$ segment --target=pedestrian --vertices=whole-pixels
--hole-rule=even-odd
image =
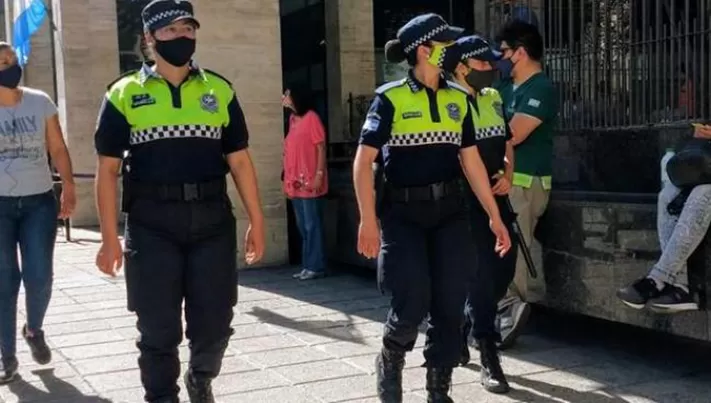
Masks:
[[[618,290],[616,295],[625,304],[635,309],[648,308],[656,313],[669,314],[698,310],[699,306],[694,297],[694,290],[690,288],[687,262],[707,235],[711,221],[711,183],[695,183],[684,186],[677,182],[680,186],[675,185],[667,171],[668,161],[664,161],[662,168],[662,188],[658,195],[657,218],[657,228],[662,254],[645,276]],[[679,151],[685,151],[685,146],[698,150],[706,150],[707,144],[699,148],[699,144],[707,143],[711,138],[711,121],[708,125],[695,124],[694,136],[696,140],[681,146]],[[693,173],[702,178],[709,174],[699,171],[695,160],[699,154],[697,150],[690,159],[694,161],[688,165],[694,167]]]
[[[200,26],[189,1],[154,0],[143,9],[142,18],[147,43],[155,61],[144,64],[139,70],[127,73],[109,85],[99,117],[94,142],[98,154],[97,201],[100,217],[102,240],[96,263],[102,272],[114,277],[122,264],[122,247],[118,237],[116,208],[117,178],[123,173],[122,211],[127,213],[125,236],[126,278],[128,309],[137,315],[139,363],[146,402],[178,403],[180,365],[178,347],[182,340],[182,305],[187,323],[186,335],[190,342],[190,360],[184,379],[191,403],[214,403],[211,382],[220,372],[223,356],[232,331],[233,308],[237,301],[237,252],[236,223],[226,191],[226,174],[230,173],[245,207],[250,223],[246,233],[245,252],[248,265],[260,261],[264,247],[264,225],[255,172],[248,149],[248,133],[242,110],[230,82],[216,73],[199,67],[192,59],[196,45],[196,33]]]
[[[325,276],[326,263],[323,230],[323,199],[328,190],[328,179],[326,165],[326,138],[324,126],[316,111],[311,91],[301,85],[293,85],[284,92],[281,104],[290,111],[288,134],[285,139],[283,165],[284,171],[283,188],[293,207],[297,224],[302,240],[302,270],[292,276],[296,279],[309,280]]]
[[[510,71],[510,76],[505,77],[495,86],[503,99],[505,117],[511,133],[515,154],[513,185],[509,195],[524,241],[531,249],[538,261],[542,261],[540,247],[534,237],[535,226],[547,208],[552,182],[553,136],[558,117],[558,92],[543,70],[542,63],[544,52],[543,38],[535,25],[515,19],[505,25],[498,34],[496,40],[503,57],[501,64],[504,71]],[[530,314],[528,270],[525,259],[518,255],[514,279],[505,298],[500,303],[498,321],[502,338],[500,348],[511,347],[523,329]]]
[[[508,195],[513,175],[514,151],[510,142],[511,136],[504,118],[500,94],[492,86],[497,73],[494,67],[502,56],[484,39],[477,35],[460,38],[456,44],[457,51],[461,54],[459,62],[454,70],[454,80],[469,91],[477,147],[488,174],[496,201],[504,223],[509,233],[513,233],[513,222],[515,218],[509,208]],[[509,285],[513,279],[516,261],[516,246],[501,258],[495,251],[496,237],[489,232],[479,230],[488,224],[489,218],[474,194],[469,194],[471,224],[477,255],[472,271],[465,308],[465,324],[463,332],[462,355],[461,365],[466,365],[470,360],[468,341],[470,333],[479,346],[481,369],[481,382],[485,389],[494,393],[506,393],[510,389],[501,366],[496,344],[502,339],[495,325],[498,301],[504,296]]]
[[[358,251],[367,258],[379,257],[379,284],[392,292],[391,306],[385,326],[382,351],[376,358],[377,392],[381,402],[402,402],[402,372],[406,352],[413,350],[418,333],[418,327],[429,312],[427,336],[424,353],[428,402],[452,402],[449,393],[452,371],[459,361],[461,338],[462,312],[472,258],[472,239],[467,212],[463,175],[467,178],[489,217],[491,230],[497,238],[496,250],[503,255],[510,247],[510,240],[492,193],[486,171],[477,151],[468,96],[464,88],[443,78],[443,67],[452,61],[449,48],[463,31],[449,25],[437,14],[426,14],[414,18],[398,30],[397,39],[388,42],[385,53],[389,62],[397,63],[406,60],[411,67],[406,78],[379,87],[366,117],[354,163],[354,182],[360,215]],[[382,202],[376,219],[373,164],[382,151],[384,179]]]
[[[8,383],[16,377],[19,363],[16,356],[17,306],[20,284],[24,284],[26,305],[26,322],[22,328],[22,335],[30,349],[33,360],[40,364],[50,363],[52,356],[42,329],[45,315],[51,298],[53,278],[53,258],[57,227],[57,218],[68,219],[74,211],[76,200],[71,162],[60,125],[56,106],[50,97],[40,90],[19,86],[23,72],[14,50],[8,43],[0,42],[0,354],[1,358],[0,384]],[[62,181],[62,191],[58,205],[54,192],[48,154]],[[18,262],[18,248],[21,258]]]

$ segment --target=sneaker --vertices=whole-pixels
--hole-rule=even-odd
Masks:
[[[501,315],[500,322],[500,327],[501,341],[498,346],[502,350],[512,347],[516,340],[520,335],[527,322],[530,315],[530,306],[527,302],[519,301],[513,304]]]
[[[292,275],[292,278],[295,279],[301,279],[301,278],[307,270],[306,269],[302,269],[302,270]]]
[[[649,300],[659,297],[663,293],[657,287],[656,282],[650,278],[644,278],[636,281],[630,285],[617,291],[617,296],[623,303],[632,308],[637,309],[643,309]]]
[[[309,280],[321,278],[325,276],[325,272],[317,272],[305,269],[300,273],[300,275],[299,280],[303,281],[305,280]]]
[[[18,367],[19,366],[17,358],[13,356],[14,357],[5,358],[3,357],[0,361],[1,366],[0,369],[0,385],[4,385],[13,381],[17,375]]]
[[[212,392],[211,383],[209,380],[198,380],[190,374],[189,370],[185,372],[184,379],[189,398],[191,403],[215,403],[215,399]]]
[[[698,305],[689,292],[680,287],[668,284],[667,284],[659,296],[648,301],[650,309],[658,313],[677,313],[686,311],[697,310],[699,309]]]
[[[41,365],[45,365],[51,362],[52,356],[51,351],[44,338],[44,332],[40,330],[35,332],[30,336],[27,329],[27,325],[24,325],[22,331],[23,338],[24,338],[30,348],[32,356],[35,362]]]

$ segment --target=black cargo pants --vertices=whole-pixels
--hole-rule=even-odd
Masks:
[[[211,379],[219,375],[223,356],[232,332],[233,308],[237,300],[236,223],[229,200],[226,195],[221,199],[212,201],[166,202],[140,199],[132,202],[127,220],[125,242],[125,270],[129,310],[137,314],[137,326],[140,334],[137,344],[140,351],[139,364],[146,402],[161,399],[177,399],[179,389],[176,382],[180,374],[178,347],[182,340],[182,304],[185,303],[186,335],[189,340],[190,356],[189,370],[198,379]]]
[[[411,351],[415,345],[419,326],[429,312],[429,318],[424,355],[427,367],[438,368],[452,368],[457,366],[461,345],[462,307],[466,298],[467,277],[471,267],[473,243],[464,196],[454,195],[438,200],[401,203],[390,201],[386,194],[380,209],[382,237],[382,244],[379,259],[379,269],[380,285],[392,291],[391,308],[388,314],[383,338],[384,348],[401,352]]]
[[[495,323],[499,301],[504,297],[511,282],[513,281],[517,259],[518,243],[513,227],[515,216],[510,210],[506,202],[506,197],[495,196],[499,210],[512,242],[512,247],[505,256],[501,257],[495,251],[496,239],[489,227],[489,218],[474,195],[470,196],[471,223],[476,257],[469,267],[470,276],[467,299],[465,306],[465,335],[469,334],[476,339],[492,338],[498,342],[501,338]]]

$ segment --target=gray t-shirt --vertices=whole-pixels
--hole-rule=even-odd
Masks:
[[[57,113],[56,105],[47,94],[39,90],[22,87],[23,95],[19,104],[14,107],[0,107],[0,196],[26,196],[44,193],[52,189],[52,180],[47,158],[46,135],[46,120]]]

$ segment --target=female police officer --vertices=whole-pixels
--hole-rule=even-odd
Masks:
[[[125,241],[126,277],[129,310],[136,312],[138,319],[141,379],[149,402],[179,402],[177,382],[180,369],[178,346],[182,339],[181,305],[185,300],[186,334],[190,341],[190,364],[184,378],[191,403],[214,403],[210,382],[220,371],[222,359],[232,331],[230,326],[236,301],[237,276],[235,220],[226,193],[225,174],[230,172],[243,201],[251,224],[247,232],[246,251],[248,263],[258,262],[263,252],[263,221],[254,169],[247,149],[248,135],[242,111],[229,82],[213,72],[198,68],[191,60],[195,47],[195,33],[199,25],[193,15],[193,7],[188,1],[156,0],[145,6],[142,14],[146,39],[155,59],[155,64],[145,64],[139,71],[126,74],[110,85],[102,107],[95,136],[99,162],[96,185],[103,243],[97,257],[97,265],[105,274],[114,275],[121,265],[121,246],[118,239],[115,204],[117,175],[125,152],[123,211],[128,213]]]
[[[475,143],[467,95],[463,88],[442,78],[442,67],[448,60],[447,47],[461,34],[461,30],[451,27],[438,15],[428,14],[414,18],[398,31],[398,40],[388,42],[386,56],[391,63],[406,60],[413,67],[405,79],[387,84],[379,88],[366,118],[354,164],[354,182],[361,218],[358,240],[358,251],[369,259],[379,255],[379,271],[393,295],[383,338],[383,349],[376,361],[378,395],[383,402],[402,402],[402,371],[405,353],[412,350],[418,333],[418,326],[429,312],[430,316],[424,355],[426,359],[428,402],[452,402],[448,395],[453,367],[457,366],[460,352],[461,309],[466,295],[466,281],[471,263],[472,240],[464,200],[464,192],[459,180],[463,167],[473,189],[488,213],[499,251],[504,254],[510,246],[509,236],[503,224]],[[380,217],[382,228],[382,248],[375,210],[372,165],[380,150],[383,156],[385,182]]]
[[[493,49],[487,41],[477,35],[458,39],[455,46],[460,58],[453,73],[455,81],[467,89],[472,96],[471,102],[477,147],[492,183],[492,190],[508,232],[512,233],[514,216],[508,207],[507,194],[511,187],[511,179],[513,175],[513,147],[509,140],[511,136],[503,116],[502,101],[498,91],[491,87],[497,72],[492,65],[502,58],[500,52]],[[470,360],[467,342],[470,330],[479,346],[481,359],[481,383],[487,391],[503,394],[509,390],[497,353],[496,344],[500,339],[495,323],[498,302],[504,295],[514,275],[517,254],[515,247],[502,257],[497,255],[493,249],[497,239],[489,233],[475,230],[487,224],[488,218],[486,212],[472,194],[470,200],[471,219],[477,255],[466,303],[467,322],[464,328],[461,363],[466,364]]]

